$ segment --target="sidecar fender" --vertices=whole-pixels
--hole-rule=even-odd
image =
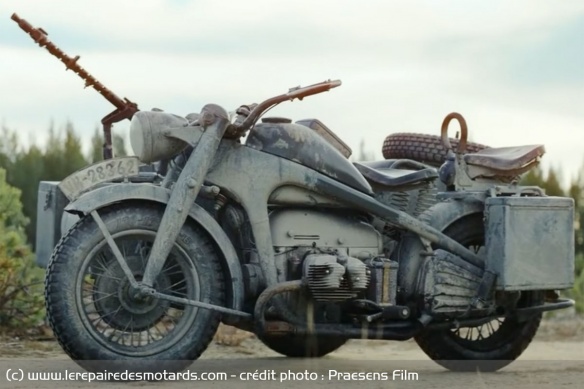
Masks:
[[[201,226],[213,240],[222,260],[222,265],[226,282],[227,307],[237,310],[242,310],[244,298],[244,288],[241,268],[238,256],[232,243],[216,220],[203,208],[197,204],[193,204],[189,213],[189,218]],[[148,201],[160,204],[167,204],[170,197],[170,190],[150,184],[122,183],[104,186],[86,193],[65,207],[65,211],[71,214],[86,214],[113,204],[129,201]],[[236,317],[224,317],[224,322],[229,325],[232,321],[240,320]]]

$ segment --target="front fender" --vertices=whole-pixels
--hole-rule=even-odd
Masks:
[[[239,259],[234,247],[230,240],[216,220],[200,205],[193,203],[188,217],[202,227],[213,240],[222,260],[222,267],[225,275],[226,287],[227,307],[237,310],[242,310],[244,295],[243,279]],[[95,210],[117,203],[139,200],[152,202],[165,205],[170,197],[170,190],[162,187],[149,184],[120,183],[105,186],[86,193],[65,207],[65,212],[87,214]],[[241,318],[235,317],[223,317],[226,324],[234,323]]]

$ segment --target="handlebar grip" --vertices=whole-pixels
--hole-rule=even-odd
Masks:
[[[305,97],[317,94],[328,91],[332,89],[341,85],[342,84],[340,80],[332,80],[334,81],[329,80],[324,82],[312,85],[306,87],[298,88],[291,89],[288,94],[290,99],[297,98],[301,99]]]

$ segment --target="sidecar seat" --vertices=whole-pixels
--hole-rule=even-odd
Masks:
[[[412,160],[399,160],[391,159],[389,160],[384,160],[368,162],[354,162],[353,164],[366,179],[373,185],[384,188],[392,188],[408,186],[435,180],[439,176],[436,169]]]
[[[484,149],[474,153],[465,154],[463,157],[467,165],[476,166],[491,171],[492,175],[509,176],[514,176],[522,173],[532,168],[545,153],[545,149],[544,145],[524,145],[524,146],[493,148]]]

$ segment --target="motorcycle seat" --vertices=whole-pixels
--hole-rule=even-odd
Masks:
[[[500,171],[510,171],[520,169],[532,163],[545,154],[545,150],[544,145],[524,145],[524,146],[492,148],[483,149],[475,153],[465,154],[463,158],[467,164]]]
[[[384,187],[401,187],[434,180],[438,177],[438,173],[436,169],[421,164],[414,161],[407,161],[406,167],[413,167],[420,170],[414,170],[394,167],[397,160],[383,160],[379,161],[355,162],[353,164],[366,179],[372,183]]]

